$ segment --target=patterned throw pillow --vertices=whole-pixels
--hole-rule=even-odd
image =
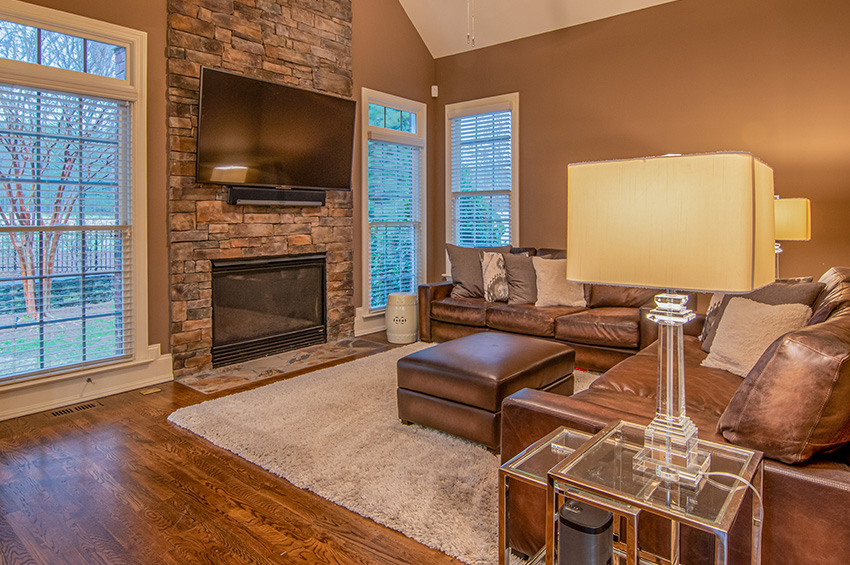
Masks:
[[[482,274],[484,289],[484,297],[487,302],[507,301],[509,296],[509,290],[504,258],[501,253],[482,252]]]

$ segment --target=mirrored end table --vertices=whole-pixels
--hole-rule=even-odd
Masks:
[[[512,549],[509,545],[508,519],[509,507],[509,478],[539,487],[542,491],[547,489],[549,470],[580,448],[594,435],[561,427],[530,446],[500,467],[499,474],[500,479],[499,508],[499,565],[507,565],[511,563],[511,555]],[[545,558],[546,547],[545,545],[528,561],[529,565],[542,564]]]
[[[619,421],[605,428],[552,467],[548,475],[546,564],[557,563],[558,510],[566,498],[577,500],[612,512],[615,517],[614,524],[619,526],[621,519],[625,519],[626,532],[615,532],[615,562],[628,564],[665,562],[675,564],[679,562],[679,529],[682,524],[710,533],[715,536],[715,563],[725,565],[728,557],[728,534],[746,494],[746,480],[761,496],[762,474],[762,454],[748,449],[699,440],[699,449],[711,454],[710,466],[697,489],[682,487],[665,482],[652,472],[635,470],[632,460],[644,445],[644,426]],[[661,516],[671,521],[670,555],[661,557],[641,551],[637,542],[638,518],[643,511]],[[761,516],[759,503],[754,499],[752,563],[760,563]]]

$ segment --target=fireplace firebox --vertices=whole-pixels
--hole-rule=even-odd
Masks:
[[[236,260],[212,261],[212,303],[213,343],[211,353],[214,368],[327,342],[327,312],[326,259],[324,254],[316,254]]]

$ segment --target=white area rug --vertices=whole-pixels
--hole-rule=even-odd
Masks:
[[[307,374],[260,388],[180,409],[169,416],[170,421],[193,432],[286,480],[469,564],[491,565],[497,562],[498,528],[498,458],[480,446],[421,426],[403,426],[398,419],[396,403],[396,363],[399,358],[434,344],[417,343]],[[576,391],[584,389],[599,373],[576,371]]]
[[[169,416],[169,420],[299,486],[471,565],[497,563],[498,477],[499,459],[481,446],[428,429],[400,424],[396,412],[396,363],[399,358],[432,345],[417,343],[252,390],[180,409]]]

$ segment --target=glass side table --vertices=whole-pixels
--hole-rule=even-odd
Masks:
[[[592,434],[561,427],[533,444],[501,466],[499,470],[500,483],[499,514],[499,565],[510,565],[512,550],[509,546],[508,525],[509,478],[536,486],[543,490],[547,489],[548,482],[547,475],[552,468],[592,438]],[[546,546],[544,545],[537,554],[530,559],[529,565],[542,564],[545,558]]]
[[[746,493],[747,485],[734,477],[749,481],[761,495],[762,475],[762,454],[748,449],[699,440],[699,448],[711,454],[711,465],[698,489],[681,488],[662,481],[651,472],[634,470],[632,460],[644,444],[644,427],[626,422],[618,422],[602,430],[571,455],[555,465],[548,473],[546,564],[556,564],[558,510],[564,498],[578,500],[614,513],[616,525],[621,517],[626,519],[625,543],[620,536],[615,537],[615,557],[619,562],[629,564],[666,562],[675,564],[679,562],[679,527],[684,524],[715,535],[715,563],[725,565],[728,557],[728,534]],[[671,520],[670,560],[640,551],[637,542],[638,516],[645,511]],[[752,563],[760,563],[761,516],[758,502],[753,500],[753,530]]]

